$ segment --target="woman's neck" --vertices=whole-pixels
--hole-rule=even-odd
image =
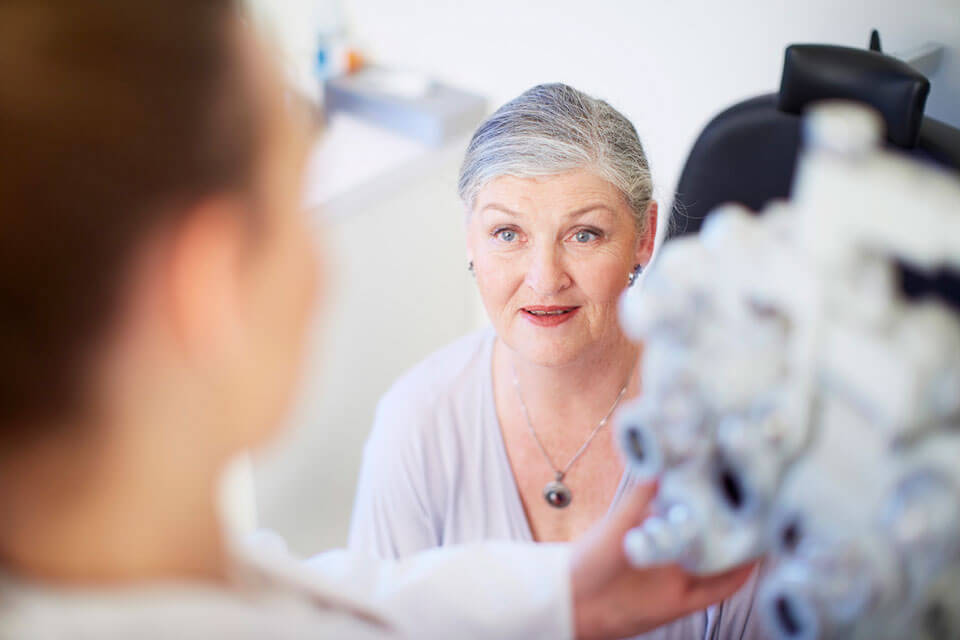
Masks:
[[[545,417],[564,416],[568,424],[572,421],[583,421],[586,429],[592,429],[591,418],[601,419],[610,408],[624,385],[628,386],[625,398],[635,395],[639,388],[639,375],[636,371],[641,348],[621,335],[572,362],[557,366],[546,366],[525,360],[498,339],[495,348],[494,370],[504,388],[508,386],[512,389],[514,373],[519,386],[519,395],[531,414]],[[514,389],[511,395],[518,395]]]
[[[100,446],[91,439],[81,444],[54,437],[0,460],[0,564],[6,570],[30,580],[67,584],[114,584],[180,580],[203,581],[224,581],[230,571],[216,503],[217,474],[191,470],[189,461],[168,459],[158,454],[134,457],[121,445],[112,447]]]

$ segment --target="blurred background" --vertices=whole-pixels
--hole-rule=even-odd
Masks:
[[[255,21],[270,34],[299,93],[325,110],[330,121],[310,160],[305,198],[327,257],[329,294],[301,390],[288,432],[267,453],[240,464],[229,482],[230,515],[241,529],[269,528],[285,537],[294,551],[305,554],[344,544],[363,447],[378,399],[398,375],[437,348],[487,323],[464,258],[463,209],[456,195],[456,172],[469,135],[485,114],[536,83],[562,81],[608,101],[633,121],[648,153],[662,213],[668,212],[684,159],[701,129],[717,112],[741,99],[777,90],[786,45],[810,43],[866,47],[872,28],[880,31],[884,51],[921,64],[933,84],[925,114],[960,127],[960,0],[805,0],[665,1],[481,0],[249,0]]]

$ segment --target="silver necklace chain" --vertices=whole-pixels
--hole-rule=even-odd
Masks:
[[[514,362],[511,358],[511,365],[513,376],[513,381],[524,417],[529,430],[548,464],[555,474],[556,481],[559,482],[563,480],[569,470],[577,460],[586,450],[600,430],[605,426],[626,392],[632,377],[632,370],[625,383],[618,394],[614,402],[606,414],[590,434],[579,449],[562,470],[556,467],[534,428],[521,392]]]

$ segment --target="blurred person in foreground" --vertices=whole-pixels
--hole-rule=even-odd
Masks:
[[[322,269],[300,201],[301,169],[309,138],[289,103],[274,67],[231,0],[0,0],[0,405],[0,638],[372,638],[377,637],[614,638],[647,630],[731,594],[747,579],[750,567],[707,579],[689,576],[673,566],[632,571],[620,550],[624,533],[642,518],[654,487],[641,487],[576,546],[499,543],[438,550],[395,563],[333,551],[305,565],[281,556],[244,553],[230,546],[218,516],[217,487],[225,463],[237,452],[263,444],[281,425],[301,361],[310,313],[322,292]]]

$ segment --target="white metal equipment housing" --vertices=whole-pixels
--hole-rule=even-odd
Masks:
[[[882,126],[879,116],[859,104],[834,102],[816,106],[805,118],[805,139],[791,201],[769,206],[761,217],[729,205],[709,217],[700,235],[668,242],[640,286],[623,298],[622,319],[629,336],[643,343],[643,395],[618,415],[618,435],[627,459],[637,473],[661,479],[653,514],[624,540],[627,553],[636,565],[676,562],[697,573],[711,573],[765,556],[758,606],[772,637],[793,640],[820,638],[960,638],[960,313],[940,298],[908,299],[898,278],[902,264],[921,272],[960,272],[960,178],[881,148]]]

